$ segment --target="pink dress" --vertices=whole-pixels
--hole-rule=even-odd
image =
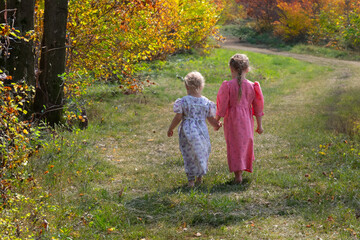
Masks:
[[[254,137],[254,120],[253,115],[258,116],[264,115],[263,111],[264,103],[263,95],[258,81],[254,83],[248,80],[244,80],[241,85],[242,89],[242,95],[240,101],[238,101],[238,94],[239,86],[236,79],[223,82],[217,94],[217,115],[224,118],[224,133],[227,146],[227,155],[229,168],[230,172],[240,171],[238,170],[252,172],[252,163],[254,160],[254,145],[253,141]]]

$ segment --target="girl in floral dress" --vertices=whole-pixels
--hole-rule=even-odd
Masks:
[[[264,102],[262,91],[258,82],[254,83],[246,79],[246,74],[249,70],[249,60],[247,56],[243,54],[235,54],[230,60],[229,64],[232,76],[232,80],[223,82],[218,92],[217,99],[217,107],[216,120],[219,121],[223,116],[224,120],[224,133],[227,146],[227,154],[229,170],[235,173],[235,181],[241,184],[243,171],[252,172],[252,163],[254,160],[254,121],[253,116],[255,116],[257,121],[257,127],[256,131],[260,134],[263,132],[262,121]]]
[[[202,176],[206,174],[207,170],[208,159],[211,151],[211,147],[209,135],[206,123],[206,118],[216,131],[221,127],[221,123],[215,120],[216,109],[216,105],[201,94],[204,87],[205,81],[202,75],[198,72],[191,72],[185,76],[185,85],[188,95],[178,99],[175,101],[173,109],[176,114],[175,115],[170,125],[167,133],[168,137],[173,136],[173,129],[180,123],[178,131],[179,135],[179,146],[184,160],[185,172],[187,176],[189,186],[193,187],[195,183],[195,177],[197,183],[201,183],[202,179]]]

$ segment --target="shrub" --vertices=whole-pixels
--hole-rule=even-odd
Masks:
[[[219,18],[220,7],[214,1],[194,1],[186,0],[181,2],[164,0],[154,1],[113,1],[109,0],[95,1],[82,1],[70,0],[69,7],[68,40],[71,46],[68,52],[68,61],[69,71],[74,72],[81,70],[93,74],[95,78],[119,81],[123,87],[124,91],[131,92],[140,91],[143,85],[141,80],[134,78],[135,73],[142,69],[139,62],[165,58],[170,54],[188,49],[192,47],[207,47],[207,36],[217,36],[215,25]]]
[[[26,108],[30,103],[34,91],[33,87],[29,87],[26,83],[10,83],[11,77],[4,73],[0,73],[0,110],[1,114],[0,123],[0,184],[0,232],[5,235],[2,237],[8,236],[13,238],[20,236],[20,232],[25,231],[31,225],[36,226],[38,225],[26,221],[31,215],[32,209],[23,209],[24,206],[35,205],[35,209],[41,209],[42,206],[36,204],[36,201],[24,196],[21,189],[28,189],[24,186],[34,179],[25,171],[30,155],[36,151],[40,144],[40,133],[39,128],[33,126],[31,122],[26,119],[27,113]],[[19,213],[19,209],[23,210]]]
[[[280,13],[280,17],[279,21],[275,22],[275,34],[279,36],[286,41],[301,41],[306,39],[308,33],[312,27],[312,23],[310,17],[307,13],[303,8],[299,2],[288,3],[286,2],[282,2],[277,5],[281,11]]]

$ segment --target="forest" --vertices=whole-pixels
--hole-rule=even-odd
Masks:
[[[360,232],[360,201],[358,177],[360,164],[359,140],[360,130],[360,100],[358,94],[359,81],[356,77],[360,51],[360,0],[210,0],[202,1],[180,0],[25,0],[0,0],[0,234],[3,239],[92,239],[149,239],[240,239],[293,239],[298,238],[355,239]],[[250,59],[254,59],[255,70],[249,75],[262,82],[272,110],[279,111],[283,102],[279,97],[291,93],[297,95],[289,100],[289,105],[301,102],[297,107],[310,116],[321,104],[319,119],[286,120],[284,136],[274,134],[278,129],[273,121],[269,125],[271,134],[260,139],[264,158],[277,158],[293,167],[291,171],[279,176],[267,169],[268,165],[261,165],[262,173],[248,178],[249,184],[268,186],[273,195],[258,191],[252,197],[247,185],[239,187],[227,184],[226,171],[214,174],[205,187],[193,190],[170,188],[169,183],[177,185],[182,172],[181,167],[177,178],[168,173],[182,164],[174,139],[169,151],[163,149],[167,140],[159,137],[162,127],[168,124],[169,104],[184,89],[180,79],[195,68],[203,71],[209,88],[204,90],[213,99],[224,75],[216,71],[226,71],[228,51],[223,48],[229,38],[242,43],[266,45],[270,39],[287,47],[302,46],[315,47],[317,51],[338,51],[340,57],[324,67],[319,60],[314,68],[305,61],[276,58],[270,60],[266,54],[248,52]],[[148,155],[167,159],[173,163],[154,163],[144,175],[137,175],[146,170],[131,163],[117,166],[117,174],[107,159],[120,162],[136,161],[143,166]],[[310,111],[309,102],[294,93],[303,86],[305,95],[312,94],[323,97]],[[274,222],[289,222],[291,231],[268,229],[270,223],[265,221],[275,216]],[[342,79],[347,85],[342,89],[337,85],[327,84],[322,75]],[[273,154],[267,147],[272,142],[279,148],[290,148],[289,152]],[[294,123],[311,130],[293,133],[289,126]],[[285,205],[272,208],[272,199],[286,201]],[[221,159],[223,148],[215,147],[214,159]],[[305,179],[292,178],[298,167]],[[248,217],[241,215],[237,204],[243,204]],[[308,81],[312,81],[317,88],[328,92],[314,92]],[[238,190],[247,195],[243,197],[228,195]],[[317,203],[321,211],[313,216],[309,208],[316,208]],[[151,186],[143,179],[145,175],[152,175]],[[317,163],[299,163],[304,158],[310,161],[316,158]],[[316,123],[324,121],[327,125],[318,129]],[[340,58],[355,61],[347,66]],[[246,229],[247,233],[239,234],[237,227]],[[251,196],[261,207],[251,205]],[[169,179],[158,176],[155,169],[161,169],[161,174]],[[335,208],[334,213],[327,213],[326,208]],[[156,188],[156,179],[164,188]],[[265,172],[272,177],[266,182]],[[195,206],[193,214],[183,212],[191,212],[191,205]],[[298,82],[301,77],[308,79],[302,83]],[[274,194],[281,189],[282,197]],[[299,218],[294,217],[298,212],[303,213]],[[217,132],[211,139],[220,138]],[[296,134],[302,134],[295,142]],[[287,84],[282,79],[290,78]],[[158,118],[150,113],[159,113]],[[282,146],[280,141],[289,141]],[[223,169],[220,163],[213,164]],[[308,173],[313,166],[313,175]],[[115,187],[115,181],[122,183]]]

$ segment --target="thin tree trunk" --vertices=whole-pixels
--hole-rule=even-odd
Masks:
[[[15,40],[10,43],[11,50],[10,51],[10,55],[7,59],[2,59],[2,63],[3,67],[7,70],[12,77],[15,82],[18,82],[22,80],[26,81],[29,84],[35,86],[35,71],[34,67],[35,61],[33,50],[33,42],[31,41],[27,42],[23,40]],[[16,10],[9,12],[1,14],[1,22],[7,22],[10,26],[14,26],[16,30],[20,30],[20,36],[25,37],[27,32],[34,29],[34,14],[35,0],[27,0],[23,1],[13,0],[7,0],[7,4],[6,8],[9,9]],[[3,0],[0,7],[5,9],[5,5]],[[3,18],[7,15],[7,19]]]
[[[54,125],[61,121],[63,104],[64,104],[64,87],[62,78],[59,75],[63,74],[65,70],[65,60],[66,50],[65,46],[68,5],[68,0],[45,0],[44,23],[44,30],[42,44],[39,81],[36,87],[36,94],[34,104],[34,110],[38,113],[41,118],[45,118],[49,124]]]

